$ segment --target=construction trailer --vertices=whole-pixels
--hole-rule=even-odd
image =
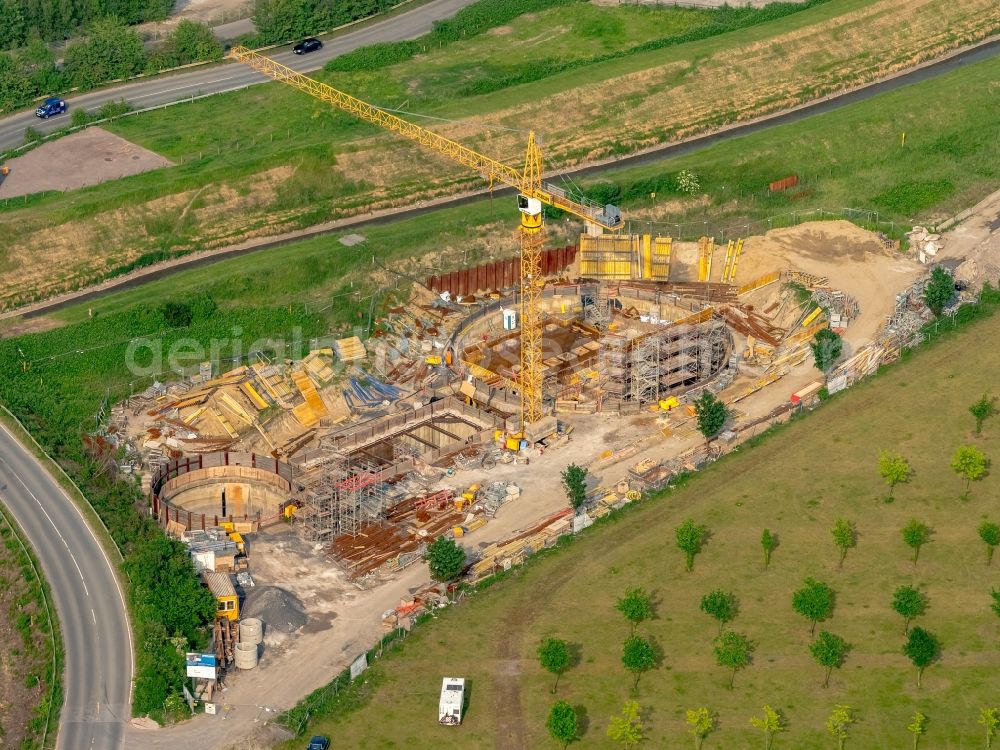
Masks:
[[[228,573],[205,570],[201,573],[203,581],[217,601],[217,617],[223,617],[235,622],[239,617],[239,598]]]
[[[461,724],[465,690],[465,678],[445,677],[442,682],[442,686],[439,704],[439,724],[448,725],[456,726]]]

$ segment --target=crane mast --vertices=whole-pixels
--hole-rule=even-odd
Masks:
[[[603,229],[615,231],[623,225],[620,214],[616,206],[602,206],[579,196],[570,196],[564,189],[542,181],[542,154],[533,132],[529,133],[524,169],[519,170],[309,77],[243,46],[236,46],[230,52],[230,56],[269,77],[294,87],[315,98],[356,116],[365,121],[396,133],[479,173],[492,184],[499,183],[518,189],[518,207],[521,218],[520,229],[520,371],[518,379],[521,408],[521,430],[543,417],[542,386],[542,331],[540,303],[543,285],[540,260],[544,237],[543,204],[559,208]]]

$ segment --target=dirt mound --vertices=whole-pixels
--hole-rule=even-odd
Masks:
[[[265,586],[249,589],[242,611],[242,617],[255,617],[263,621],[265,629],[285,633],[293,633],[306,624],[308,618],[300,599],[281,587]]]

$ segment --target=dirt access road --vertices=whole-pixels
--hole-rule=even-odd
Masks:
[[[49,191],[63,192],[160,168],[173,166],[173,162],[157,154],[98,127],[92,127],[58,140],[46,143],[27,153],[5,162],[11,173],[0,184],[0,200]]]

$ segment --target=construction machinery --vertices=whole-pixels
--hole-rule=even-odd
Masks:
[[[236,46],[230,52],[230,57],[277,81],[283,82],[372,124],[396,133],[479,173],[493,185],[498,183],[518,190],[517,204],[520,215],[520,302],[521,306],[520,365],[517,382],[521,405],[521,432],[543,416],[542,387],[542,329],[540,303],[543,284],[540,259],[544,236],[543,206],[552,206],[579,217],[587,223],[588,231],[619,230],[623,225],[619,209],[612,205],[601,205],[542,180],[542,152],[533,132],[529,132],[524,167],[520,169],[479,153],[389,112],[306,76],[286,66],[243,46]]]

